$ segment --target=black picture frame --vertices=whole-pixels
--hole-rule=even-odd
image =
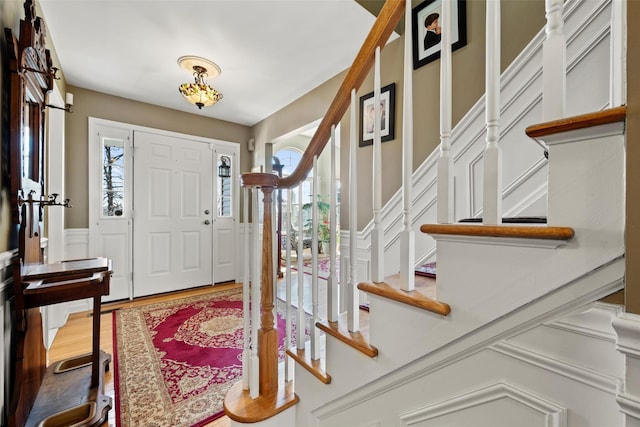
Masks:
[[[384,142],[395,139],[395,83],[390,84],[381,88],[380,101],[382,105],[381,132],[381,142]],[[359,146],[361,147],[373,145],[373,139],[374,135],[373,128],[373,123],[374,117],[373,112],[374,98],[374,92],[369,93],[360,97],[359,134],[360,135]]]
[[[442,0],[426,0],[412,9],[412,30],[413,52],[413,69],[415,70],[431,62],[440,58],[441,51],[439,39],[434,39],[429,42],[426,41],[427,31],[425,24],[425,19],[430,15],[434,13],[441,14],[442,4]],[[452,27],[451,40],[453,52],[467,44],[466,17],[466,0],[454,0],[451,5],[452,13],[451,19]]]

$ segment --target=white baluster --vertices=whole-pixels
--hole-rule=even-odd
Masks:
[[[250,277],[252,265],[251,260],[251,252],[249,242],[250,227],[249,226],[249,193],[250,189],[247,187],[243,187],[243,204],[245,207],[243,214],[244,231],[243,240],[243,250],[245,263],[243,281],[243,333],[244,339],[242,359],[243,372],[242,377],[243,390],[248,390],[250,381],[249,377],[250,367],[250,305]]]
[[[486,140],[487,144],[484,153],[483,222],[487,224],[500,224],[502,220],[502,156],[499,144],[500,81],[500,0],[487,0],[486,9],[486,96]]]
[[[413,74],[412,61],[412,42],[408,31],[405,35],[404,54],[404,78],[403,101],[403,147],[402,158],[403,180],[402,196],[403,202],[403,228],[400,234],[400,276],[401,288],[406,291],[412,291],[415,287],[415,236],[412,227],[412,214],[411,210],[412,202],[413,168],[413,84],[412,78]],[[407,0],[405,8],[405,28],[411,28],[411,13],[412,9],[411,1]]]
[[[291,260],[291,249],[290,240],[292,229],[291,225],[292,193],[291,189],[287,189],[287,203],[286,218],[283,214],[284,224],[282,229],[286,229],[285,269],[286,301],[286,331],[285,348],[287,349],[291,348],[292,336],[292,320],[291,316],[292,296]],[[285,360],[285,381],[291,381],[294,377],[294,364],[290,357],[286,355]]]
[[[336,147],[335,134],[336,126],[332,124],[331,131],[330,153],[331,155],[330,180],[330,200],[329,223],[330,236],[329,247],[329,276],[327,280],[327,314],[328,320],[333,322],[338,321],[339,311],[339,288],[336,272],[336,261],[337,257],[336,248],[337,212],[336,206],[337,202],[336,171]]]
[[[303,240],[303,228],[302,199],[303,195],[302,190],[302,182],[298,187],[298,223],[297,237],[297,274],[298,314],[296,336],[298,350],[305,350],[305,329],[306,327],[304,307],[304,285]]]
[[[546,18],[547,18],[546,29],[546,38],[543,44],[543,87],[542,120],[549,121],[563,118],[566,114],[566,37],[564,33],[563,8],[563,0],[545,0]]]
[[[442,12],[440,17],[441,33],[440,87],[440,156],[438,160],[438,173],[437,222],[447,224],[454,222],[453,175],[453,162],[450,145],[452,122],[452,76],[451,59],[452,55],[451,46],[451,0],[442,0]]]
[[[259,368],[258,345],[258,330],[260,326],[260,275],[261,247],[259,235],[258,192],[259,194],[259,188],[252,188],[252,223],[253,227],[252,234],[253,246],[254,250],[251,289],[251,346],[252,352],[251,357],[250,380],[250,397],[255,400],[259,395]]]
[[[312,205],[312,280],[312,314],[311,337],[311,360],[318,360],[320,357],[320,330],[316,327],[316,323],[320,320],[319,315],[319,300],[318,277],[318,236],[319,214],[319,205],[320,201],[319,190],[319,180],[318,157],[314,156],[313,160]]]
[[[356,151],[357,149],[356,130],[356,91],[352,88],[351,95],[350,132],[350,165],[349,169],[350,173],[349,208],[350,217],[349,221],[350,267],[350,275],[348,283],[347,304],[347,317],[348,329],[351,333],[359,331],[359,299],[356,279],[357,261],[357,169]]]
[[[382,194],[382,172],[381,159],[382,155],[381,146],[381,129],[380,92],[381,88],[380,73],[380,48],[378,45],[375,50],[374,65],[374,126],[373,149],[373,165],[372,169],[373,175],[373,186],[372,190],[373,196],[373,229],[371,235],[371,273],[373,282],[380,283],[384,281],[384,239],[383,228],[381,224]]]

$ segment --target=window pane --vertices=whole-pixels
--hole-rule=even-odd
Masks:
[[[106,217],[119,216],[123,216],[125,207],[124,202],[125,166],[124,145],[124,141],[120,140],[105,138],[103,141],[103,172],[102,195],[102,215]]]

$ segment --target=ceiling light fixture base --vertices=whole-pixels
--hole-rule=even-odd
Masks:
[[[221,73],[221,68],[215,63],[207,59],[198,56],[189,55],[183,56],[178,59],[178,65],[184,70],[191,74],[193,74],[196,68],[197,67],[204,68],[208,78],[212,79],[218,77]]]

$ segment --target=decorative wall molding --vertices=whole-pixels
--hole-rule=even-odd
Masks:
[[[567,361],[557,359],[551,356],[538,353],[529,348],[525,348],[508,342],[500,342],[491,347],[492,350],[525,363],[538,367],[605,392],[615,395],[621,383],[621,379],[600,373],[596,371],[573,364]]]
[[[503,381],[495,383],[455,396],[417,410],[406,413],[400,415],[401,426],[409,426],[418,424],[428,420],[467,410],[467,409],[480,407],[499,400],[508,399],[517,404],[542,415],[545,421],[543,425],[547,427],[565,427],[567,423],[567,408],[530,392]],[[500,418],[496,414],[496,419]]]
[[[627,416],[633,417],[637,420],[640,420],[640,400],[634,396],[624,393],[619,393],[616,399],[620,407],[621,412]]]
[[[89,230],[85,228],[69,228],[64,230],[64,259],[74,259],[85,258],[89,256]]]
[[[628,313],[624,313],[613,320],[613,327],[617,334],[616,348],[625,355],[629,355],[640,359],[640,316]]]
[[[457,242],[487,245],[512,246],[548,249],[556,249],[567,244],[566,240],[539,239],[531,238],[514,238],[483,236],[455,235],[433,234],[429,234],[437,241]]]
[[[629,313],[623,313],[613,320],[612,325],[617,334],[616,349],[625,356],[625,382],[617,397],[617,401],[621,411],[627,418],[627,425],[636,425],[640,425],[640,315]],[[633,424],[630,418],[633,418]]]
[[[611,325],[612,320],[623,313],[623,307],[618,305],[595,302],[589,308],[554,321],[545,324],[545,326],[562,330],[576,334],[580,334],[585,336],[610,342],[616,342],[616,335]]]

